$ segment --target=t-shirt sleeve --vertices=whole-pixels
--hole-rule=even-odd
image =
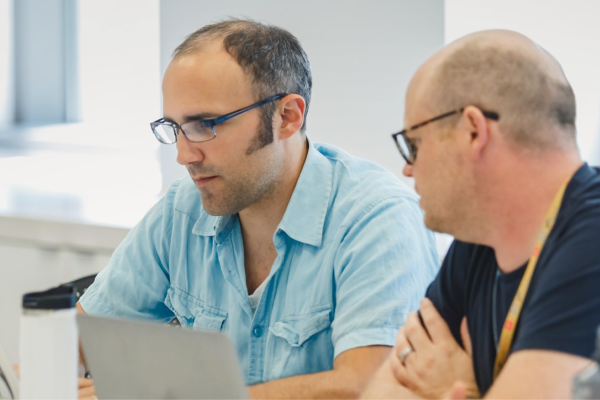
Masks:
[[[164,301],[169,285],[168,259],[169,239],[171,234],[173,201],[177,187],[175,183],[164,198],[159,201],[131,231],[115,251],[108,264],[97,276],[95,281],[80,299],[80,304],[88,314],[143,320],[153,320],[167,322],[173,318],[172,312],[165,306]]]
[[[467,273],[470,262],[468,248],[471,246],[464,243],[454,241],[450,247],[443,262],[439,272],[427,290],[426,295],[432,302],[442,317],[448,325],[456,341],[462,345],[462,341],[460,333],[460,326],[462,319],[466,314],[465,299],[466,297],[465,292]]]
[[[535,290],[526,301],[519,322],[518,333],[512,348],[513,352],[526,349],[538,349],[559,351],[589,358],[594,350],[596,331],[600,323],[600,252],[598,248],[600,229],[600,205],[595,205],[598,210],[570,222],[568,231],[557,241],[556,250],[551,253],[548,260],[539,272]]]
[[[336,290],[335,316],[332,325],[332,339],[334,346],[334,357],[349,349],[372,345],[394,345],[398,329],[402,326],[409,312],[418,309],[420,299],[424,297],[425,290],[439,268],[437,252],[433,233],[425,228],[421,211],[413,199],[402,198],[396,195],[384,199],[367,207],[359,218],[350,226],[337,251],[335,260]]]

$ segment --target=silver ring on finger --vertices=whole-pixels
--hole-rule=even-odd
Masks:
[[[405,361],[407,357],[410,353],[414,352],[414,350],[411,346],[407,346],[409,347],[404,348],[400,354],[400,360],[403,365],[405,365]]]

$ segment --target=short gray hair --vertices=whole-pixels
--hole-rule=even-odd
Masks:
[[[485,110],[498,112],[500,116],[499,125],[513,143],[526,148],[539,150],[575,143],[575,130],[576,107],[574,93],[558,64],[545,50],[541,50],[543,57],[560,70],[561,76],[557,76],[547,69],[540,60],[517,49],[512,49],[507,46],[494,46],[484,41],[474,41],[470,40],[445,58],[436,69],[430,86],[434,104],[443,112],[469,105],[477,106]],[[544,128],[550,126],[559,127],[559,137],[549,135]]]
[[[298,39],[289,32],[281,28],[249,20],[235,19],[231,18],[214,24],[204,26],[191,34],[173,51],[173,57],[189,54],[201,49],[203,44],[210,40],[221,39],[225,50],[230,54],[251,78],[253,92],[257,101],[280,93],[294,93],[302,96],[306,104],[302,133],[306,128],[306,118],[311,98],[312,78],[309,60]],[[272,118],[277,103],[269,103],[261,108],[263,125],[270,136],[260,138],[264,146],[272,141]]]

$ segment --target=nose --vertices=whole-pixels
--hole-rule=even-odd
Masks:
[[[188,165],[202,162],[204,158],[204,155],[202,151],[199,147],[197,143],[191,143],[184,134],[178,134],[176,143],[177,149],[177,162],[181,165],[185,166]]]
[[[406,162],[403,168],[403,174],[407,177],[413,177],[413,166],[407,163]]]

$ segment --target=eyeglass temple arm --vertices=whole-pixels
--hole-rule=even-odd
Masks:
[[[252,109],[259,107],[265,104],[283,97],[287,95],[282,93],[267,98],[259,102],[222,116],[214,119],[209,120],[205,120],[208,126],[212,127],[234,117]]]
[[[485,111],[481,110],[484,116],[495,121],[498,121],[499,119],[500,118],[498,113],[489,111]]]
[[[428,124],[439,120],[445,118],[454,114],[463,112],[465,108],[459,108],[461,109],[454,110],[441,115],[413,126],[395,135],[403,135],[410,131],[420,128]],[[495,112],[485,111],[480,109],[483,115],[487,118],[497,121],[499,120],[499,114]]]

